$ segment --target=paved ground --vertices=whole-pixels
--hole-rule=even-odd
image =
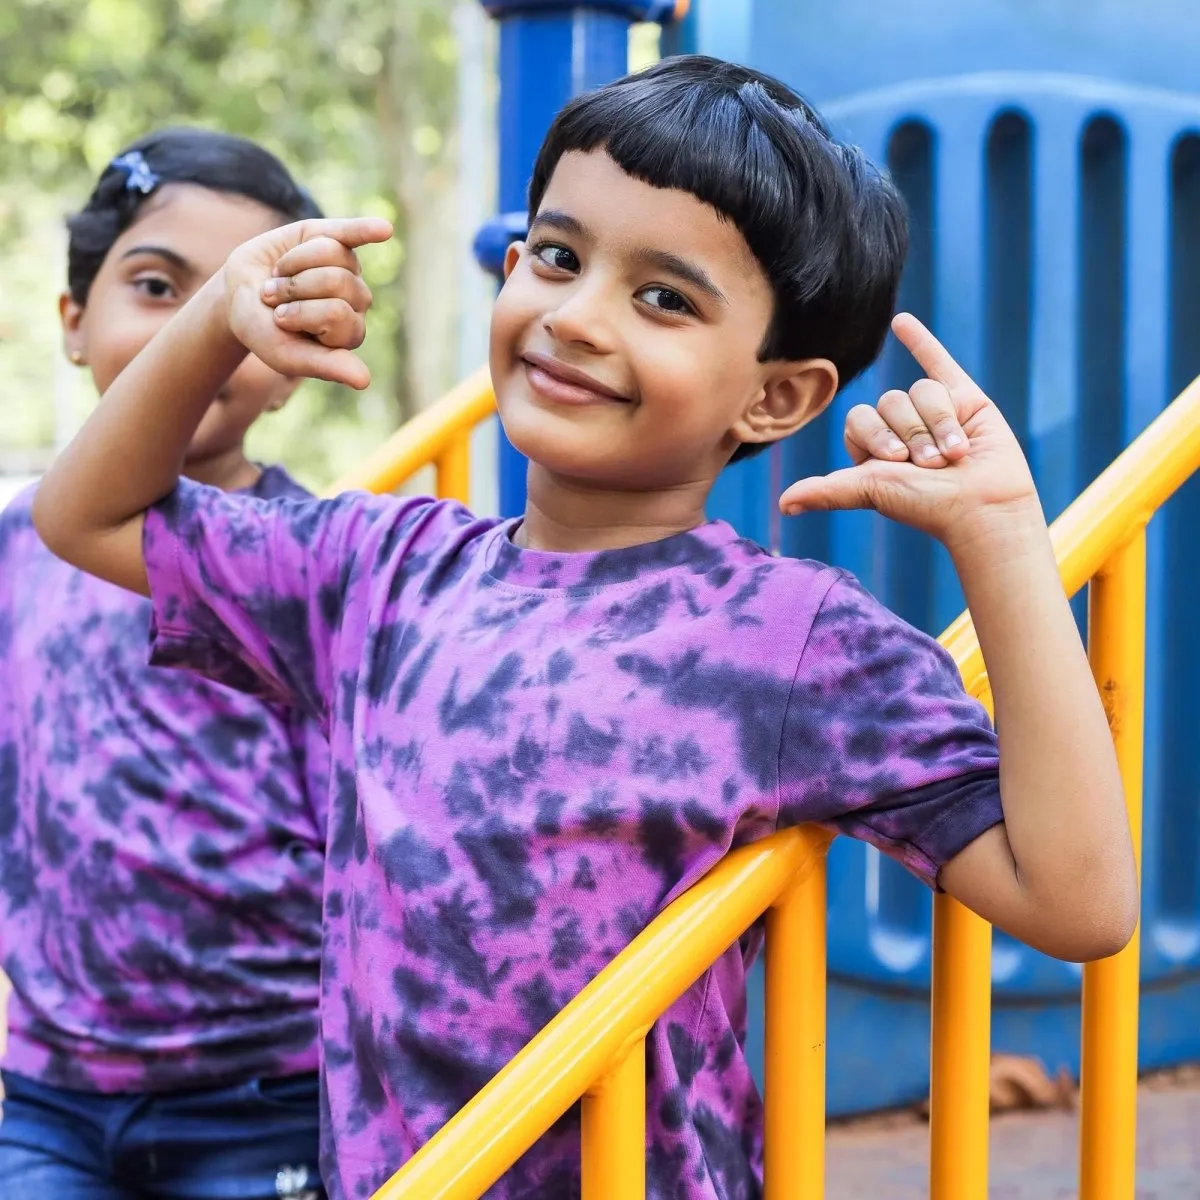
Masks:
[[[828,1140],[827,1200],[927,1200],[927,1124],[916,1118],[899,1118],[831,1128]],[[1077,1196],[1076,1142],[1077,1115],[1070,1111],[1012,1113],[993,1118],[989,1200],[1066,1200]],[[1200,1085],[1181,1086],[1152,1082],[1140,1089],[1139,1104],[1137,1200],[1200,1200]]]

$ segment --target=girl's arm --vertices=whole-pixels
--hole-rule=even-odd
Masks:
[[[285,375],[322,378],[362,389],[370,381],[367,369],[352,352],[364,340],[364,316],[371,299],[359,276],[355,248],[391,237],[387,221],[367,218],[346,220],[310,220],[278,228],[238,248],[225,265],[156,336],[111,385],[97,409],[43,479],[34,502],[33,517],[41,538],[55,554],[88,572],[144,595],[148,589],[142,546],[143,515],[149,507],[173,490],[180,476],[185,451],[209,405],[248,352]],[[277,279],[276,296],[265,301],[263,287],[270,279]],[[268,305],[294,301],[281,316]]]
[[[869,508],[934,535],[948,547],[958,571],[987,663],[1000,747],[1000,785],[1004,822],[976,839],[943,867],[938,880],[946,891],[1015,937],[1055,957],[1079,961],[1112,955],[1129,941],[1138,919],[1138,881],[1121,783],[1107,721],[1061,582],[1033,482],[1015,437],[997,409],[920,323],[908,315],[896,318],[895,331],[929,376],[907,392],[888,392],[875,408],[860,406],[848,415],[846,439],[855,467],[793,485],[780,501],[786,513],[818,509]]]

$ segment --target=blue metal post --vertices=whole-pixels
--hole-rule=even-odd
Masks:
[[[527,187],[539,146],[556,112],[575,94],[611,81],[627,72],[629,25],[634,21],[661,20],[672,15],[675,0],[590,0],[583,5],[567,0],[481,0],[487,12],[500,23],[499,74],[499,215],[479,232],[474,246],[481,265],[499,276],[508,244],[525,233]],[[519,515],[524,510],[526,462],[501,433],[499,472],[500,509],[503,516]]]

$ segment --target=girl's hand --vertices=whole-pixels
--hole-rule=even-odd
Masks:
[[[1014,516],[1023,523],[1044,524],[1033,480],[1015,435],[998,409],[918,319],[902,313],[893,320],[893,331],[927,374],[906,392],[895,390],[885,393],[875,407],[860,405],[849,411],[843,438],[855,466],[797,482],[785,491],[779,503],[786,516],[808,511],[870,508],[898,522],[923,530],[952,548],[963,539],[974,540],[986,532],[994,517]]]
[[[248,350],[273,369],[290,377],[310,377],[341,383],[360,390],[369,385],[370,375],[366,365],[352,352],[365,340],[365,314],[373,299],[363,280],[355,251],[363,245],[386,241],[393,235],[390,222],[376,218],[306,220],[277,228],[239,247],[226,262],[224,274],[230,329]]]

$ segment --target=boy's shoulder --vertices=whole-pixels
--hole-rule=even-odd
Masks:
[[[768,636],[773,631],[799,637],[799,651],[806,660],[855,660],[879,655],[885,648],[890,655],[945,658],[934,640],[887,607],[850,571],[818,561],[773,554],[750,540],[738,538],[727,545],[722,562],[706,575],[707,582],[720,584],[721,605],[732,626],[748,628],[756,625]]]
[[[720,589],[726,604],[737,607],[756,600],[774,610],[782,600],[794,604],[805,598],[813,603],[813,613],[834,587],[847,580],[853,583],[853,577],[843,570],[814,559],[792,557],[770,551],[751,539],[735,535],[720,548],[719,559],[706,574],[706,582]]]

